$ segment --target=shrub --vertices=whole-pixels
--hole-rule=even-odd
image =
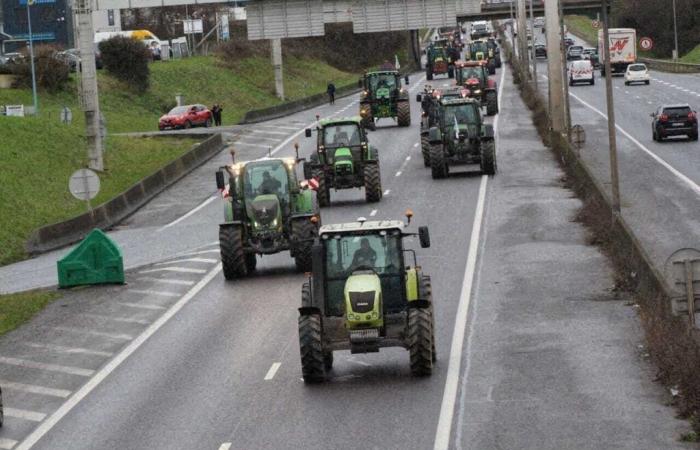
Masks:
[[[150,53],[143,43],[132,38],[120,36],[116,36],[107,40],[100,42],[99,47],[104,68],[118,79],[126,83],[137,92],[145,92],[149,86],[149,70],[148,63],[151,57]]]
[[[34,47],[34,55],[35,71],[37,87],[52,92],[60,91],[65,88],[70,79],[70,68],[65,62],[56,57],[57,47],[48,45],[39,45]],[[24,58],[12,64],[7,64],[18,77],[14,84],[19,87],[31,87],[32,83],[31,64],[28,48],[23,53]]]

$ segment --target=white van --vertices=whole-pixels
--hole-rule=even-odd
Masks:
[[[593,66],[590,60],[574,60],[568,65],[569,82],[569,86],[572,86],[576,83],[584,82],[594,86],[595,83]]]

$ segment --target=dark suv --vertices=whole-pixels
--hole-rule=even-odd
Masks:
[[[664,105],[658,108],[655,112],[651,114],[652,119],[652,133],[654,141],[661,141],[665,138],[670,136],[687,135],[691,141],[698,141],[698,123],[696,113],[688,104],[678,104],[676,105]]]

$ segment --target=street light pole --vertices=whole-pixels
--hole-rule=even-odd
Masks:
[[[673,0],[672,5],[673,14],[674,36],[674,49],[672,57],[673,60],[676,61],[678,60],[678,38],[677,34],[676,13],[676,0]]]
[[[620,214],[620,201],[619,178],[617,157],[616,136],[615,115],[613,99],[612,78],[610,60],[610,46],[608,26],[607,0],[602,1],[604,54],[606,93],[608,124],[610,163],[612,192],[612,210],[614,215]]]
[[[33,45],[33,38],[31,24],[31,20],[30,7],[34,2],[34,0],[26,0],[26,6],[28,25],[28,34],[29,40],[30,58],[31,68],[32,84],[33,102],[34,114],[38,114],[38,101],[36,81],[35,68]]]
[[[533,0],[530,0],[529,4],[530,10],[530,23],[532,31],[531,57],[532,63],[532,74],[534,82],[535,91],[538,92],[537,67],[537,62],[535,52],[535,46],[536,42],[534,21]]]

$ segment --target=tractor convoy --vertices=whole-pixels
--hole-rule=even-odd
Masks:
[[[221,167],[216,173],[216,181],[223,198],[224,220],[219,226],[219,243],[224,277],[228,280],[243,278],[255,271],[259,257],[289,251],[297,270],[306,274],[307,280],[302,284],[298,323],[299,342],[303,380],[309,384],[324,381],[332,372],[334,351],[348,350],[352,353],[374,353],[385,347],[402,347],[408,351],[410,372],[418,376],[431,375],[436,358],[435,329],[431,280],[418,263],[416,253],[408,245],[416,235],[422,249],[430,246],[429,228],[422,226],[415,232],[407,231],[413,215],[409,209],[404,220],[368,220],[360,218],[353,222],[322,225],[320,209],[331,207],[331,193],[341,190],[364,189],[364,202],[380,202],[383,195],[380,167],[380,151],[370,143],[369,131],[376,131],[379,119],[392,119],[400,127],[411,126],[411,113],[407,86],[410,79],[386,62],[379,70],[369,71],[359,80],[360,92],[359,116],[317,119],[314,126],[305,130],[306,138],[316,138],[315,149],[307,158],[300,158],[298,143],[295,158],[276,158],[271,156]],[[440,29],[440,39],[430,43],[425,50],[425,68],[427,81],[441,74],[455,79],[454,87],[437,89],[427,84],[417,98],[421,106],[420,139],[424,167],[430,168],[432,179],[447,178],[455,165],[477,165],[481,174],[494,175],[497,169],[493,126],[484,122],[482,107],[489,116],[499,113],[497,84],[489,77],[501,66],[499,46],[490,38],[463,43],[461,28]]]

